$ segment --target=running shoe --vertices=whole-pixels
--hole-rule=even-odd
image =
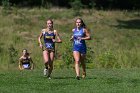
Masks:
[[[47,76],[48,74],[48,69],[45,68],[43,74],[44,72],[44,76]]]
[[[86,76],[86,74],[84,72],[82,75],[83,80]]]
[[[78,76],[75,77],[77,78],[75,79],[80,80],[80,77]]]
[[[48,77],[48,79],[51,79],[51,77]]]

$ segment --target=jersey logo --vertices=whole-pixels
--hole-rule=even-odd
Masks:
[[[50,48],[49,49],[53,48],[53,44],[51,43],[46,43],[46,48]]]
[[[45,36],[46,39],[53,39],[53,36]]]

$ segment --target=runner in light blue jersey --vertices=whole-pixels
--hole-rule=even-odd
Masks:
[[[82,78],[85,78],[86,76],[86,66],[84,60],[85,60],[86,52],[86,45],[85,40],[89,40],[91,39],[90,34],[85,25],[82,19],[81,18],[77,18],[75,23],[76,25],[76,27],[72,30],[73,34],[73,35],[70,40],[73,41],[73,55],[75,62],[76,79],[78,79],[79,81],[80,77],[80,62],[82,66]]]
[[[76,28],[74,29],[73,34],[74,39],[73,46],[73,51],[77,51],[81,53],[82,54],[86,54],[86,47],[85,40],[80,39],[86,36],[85,35],[84,29],[82,26],[80,29]]]

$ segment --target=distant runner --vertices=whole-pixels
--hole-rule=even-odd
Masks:
[[[22,52],[23,53],[21,57],[19,59],[19,69],[22,70],[26,69],[31,70],[34,68],[34,65],[32,60],[27,50],[25,49],[23,49]]]

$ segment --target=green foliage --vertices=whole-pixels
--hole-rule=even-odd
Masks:
[[[46,0],[41,0],[41,7],[47,8],[51,8],[52,6],[52,4]]]
[[[92,0],[91,1],[90,3],[89,1],[89,5],[88,8],[93,9],[96,5],[96,3]]]
[[[2,0],[2,6],[4,10],[9,10],[10,8],[10,4],[9,0]]]
[[[7,68],[7,63],[9,63],[9,59],[14,60],[13,63],[17,58],[18,60],[18,56],[10,56],[15,54],[10,54],[12,50],[13,49],[9,50],[6,49],[10,48],[9,44],[13,44],[14,51],[18,51],[24,48],[28,48],[32,53],[32,57],[35,62],[36,66],[36,69],[41,68],[42,68],[42,63],[43,61],[41,49],[38,47],[38,43],[37,38],[40,33],[40,30],[46,19],[50,17],[53,18],[54,22],[54,28],[59,31],[59,33],[63,42],[63,43],[56,45],[56,53],[57,58],[55,59],[56,63],[56,68],[71,67],[73,64],[72,46],[72,42],[69,41],[69,37],[72,32],[71,30],[75,24],[74,23],[74,19],[77,18],[72,15],[73,11],[70,9],[57,9],[59,8],[53,9],[46,9],[40,8],[42,9],[35,8],[31,9],[27,8],[15,8],[17,9],[11,8],[13,9],[11,13],[7,16],[2,16],[2,11],[0,11],[0,33],[1,37],[0,42],[0,55],[1,55],[0,59],[1,63],[0,68],[4,69],[5,65]],[[91,35],[92,39],[88,42],[86,42],[88,47],[87,50],[86,62],[88,68],[99,68],[97,67],[104,68],[131,68],[140,67],[140,57],[139,59],[140,54],[139,43],[140,43],[139,34],[140,34],[139,29],[139,25],[138,12],[136,11],[127,11],[127,13],[124,13],[124,11],[100,11],[94,10],[93,16],[89,15],[88,10],[84,9],[86,10],[79,10],[83,12],[82,17],[89,29],[93,30],[95,31],[91,31]],[[10,64],[9,68],[12,65]],[[94,52],[93,54],[93,50],[94,48]],[[134,24],[136,25],[131,25]],[[13,65],[14,68],[14,63]]]
[[[74,1],[70,3],[74,12],[74,16],[80,16],[81,14],[80,10],[82,9],[83,5],[81,2],[81,0],[74,0]]]
[[[117,60],[116,57],[112,52],[113,51],[108,50],[110,51],[106,51],[100,55],[99,56],[98,61],[99,61],[101,66],[105,68],[113,68],[114,67]]]
[[[119,64],[121,68],[130,68],[135,67],[139,68],[140,66],[139,61],[138,63],[139,58],[138,55],[139,55],[137,50],[133,50],[132,52],[132,49],[130,53],[130,51],[126,51],[122,50],[119,54],[120,54],[120,57],[118,59],[118,63],[119,61],[118,65]],[[120,60],[122,61],[120,62],[119,63]]]
[[[20,13],[19,14],[20,17],[14,18],[14,22],[17,24],[22,25],[27,25],[31,24],[31,23],[30,19],[25,16],[24,14]]]
[[[17,17],[19,13],[18,11],[18,7],[14,4],[12,8],[13,15],[14,13]]]
[[[3,7],[2,13],[4,16],[9,14],[10,12],[10,4],[9,0],[2,0],[2,9]]]
[[[4,2],[11,1],[9,2],[13,4],[12,5],[16,4],[18,6],[23,7],[27,7],[25,6],[31,7],[35,6],[40,8],[41,7],[45,8],[58,7],[64,7],[69,8],[74,7],[69,3],[73,2],[78,4],[78,2],[84,4],[82,5],[87,6],[91,8],[92,7],[92,3],[94,2],[94,6],[97,8],[104,9],[117,9],[115,8],[120,9],[140,9],[140,0],[126,0],[128,1],[124,0],[123,1],[121,0],[104,0],[104,1],[102,0],[0,0],[0,4],[4,1]]]
[[[67,67],[68,69],[69,67],[69,65],[73,63],[72,49],[72,46],[70,42],[63,42],[63,47],[64,47],[62,55],[62,59]]]
[[[55,62],[54,60],[54,68],[57,69],[61,69],[65,67],[65,63],[64,62],[60,60],[56,60]]]
[[[3,49],[0,45],[0,56],[2,54],[3,50]]]
[[[13,42],[15,45],[20,43],[21,41],[21,37],[16,35],[15,34],[12,38]]]
[[[93,63],[93,59],[94,53],[93,49],[91,47],[87,47],[87,51],[86,58],[85,62],[88,63]]]
[[[95,64],[93,62],[91,63],[86,63],[86,68],[89,69],[94,69],[95,68]]]
[[[91,1],[88,6],[88,9],[90,16],[93,12],[94,7],[95,9],[96,3],[95,2],[91,0]]]
[[[13,63],[18,62],[17,57],[18,59],[18,52],[12,44],[11,44],[8,49],[9,57],[9,63]]]

